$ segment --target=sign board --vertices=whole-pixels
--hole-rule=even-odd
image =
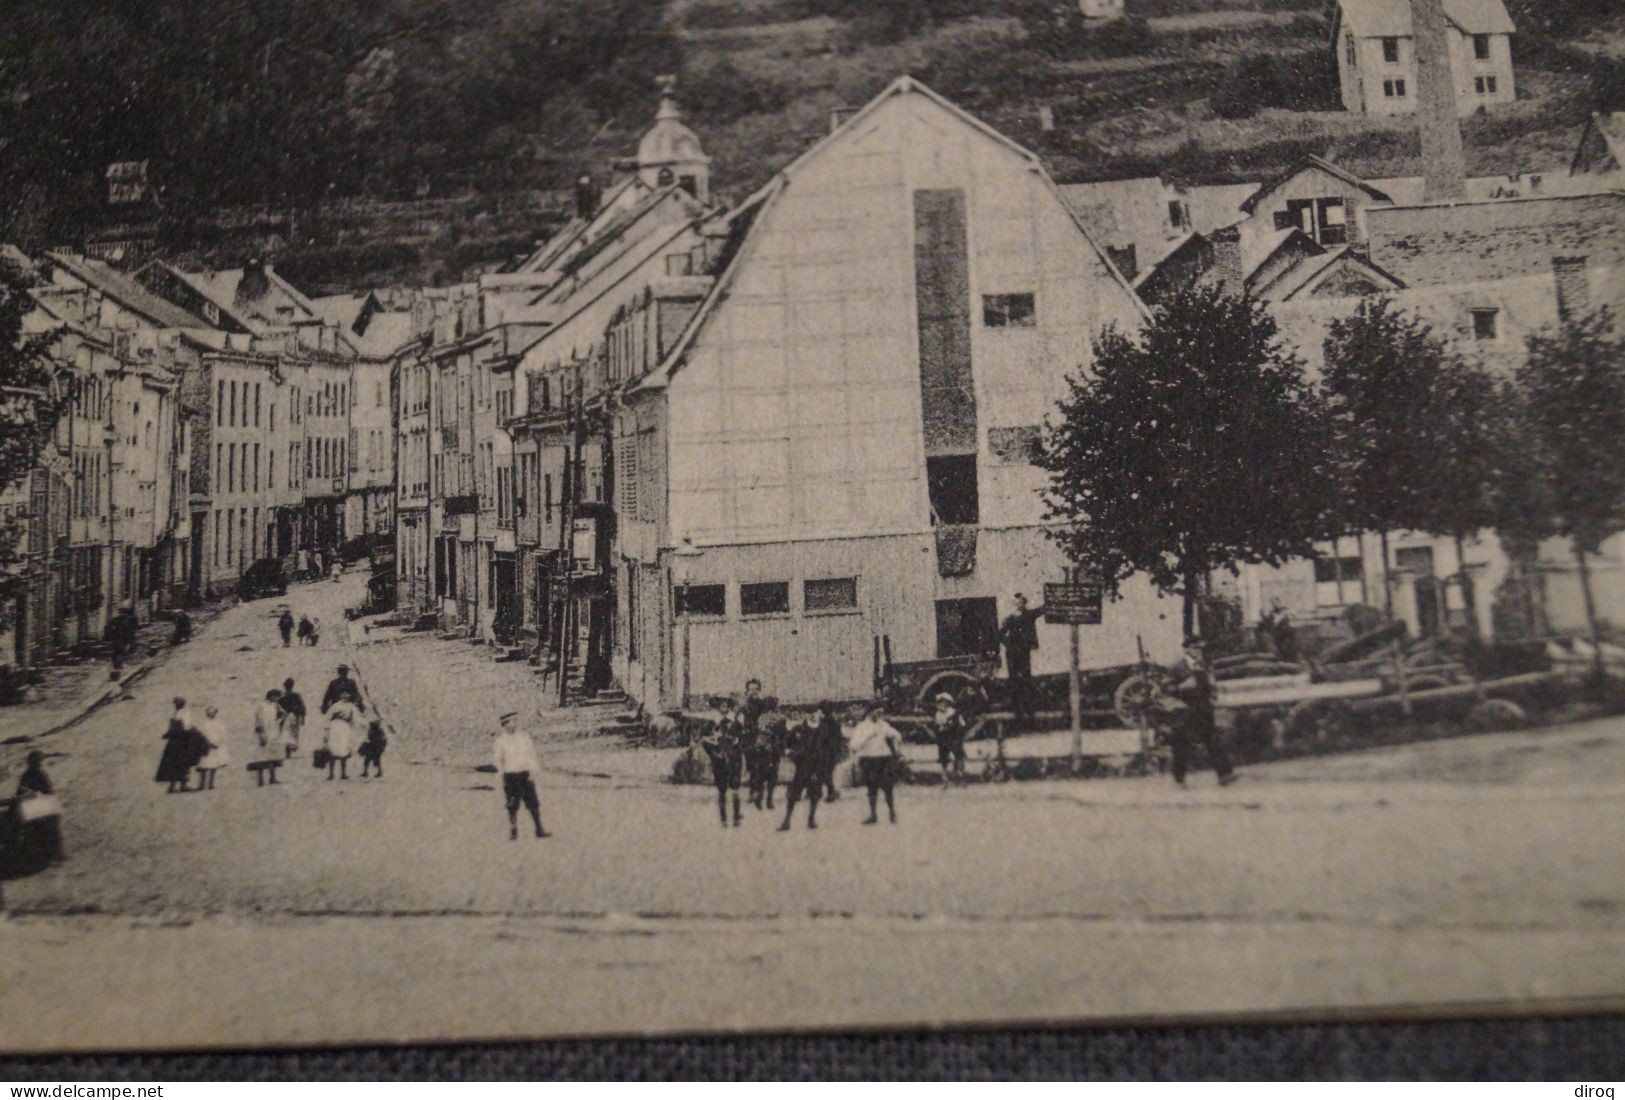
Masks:
[[[1103,594],[1101,585],[1094,581],[1086,580],[1072,583],[1045,583],[1043,609],[1045,621],[1052,624],[1099,625],[1102,620]]]
[[[594,571],[597,563],[597,522],[590,518],[576,518],[573,523],[572,538],[572,556],[574,563],[574,570],[578,573]]]

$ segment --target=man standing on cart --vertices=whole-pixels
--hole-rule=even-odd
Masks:
[[[1029,609],[1025,595],[1017,592],[1014,597],[1014,611],[1002,621],[998,638],[1004,649],[1008,677],[1010,701],[1017,725],[1030,725],[1034,716],[1034,694],[1031,667],[1031,654],[1039,645],[1035,622],[1043,613],[1041,608]]]

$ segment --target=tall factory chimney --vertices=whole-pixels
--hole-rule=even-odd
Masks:
[[[1416,62],[1417,109],[1426,202],[1465,200],[1465,161],[1453,74],[1448,51],[1448,27],[1443,0],[1411,0],[1413,37]]]

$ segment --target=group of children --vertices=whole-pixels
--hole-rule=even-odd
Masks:
[[[840,708],[821,702],[803,720],[792,725],[773,714],[774,702],[760,695],[761,683],[751,680],[742,703],[724,700],[718,720],[699,743],[711,764],[721,826],[731,825],[738,827],[742,821],[740,789],[748,780],[751,804],[758,809],[772,809],[781,761],[787,756],[792,766],[784,815],[778,831],[788,831],[796,805],[804,798],[808,804],[807,828],[817,829],[816,814],[820,801],[834,801],[838,796],[834,774],[841,760],[849,754],[856,757],[859,783],[866,789],[870,813],[864,824],[877,824],[879,797],[884,796],[890,822],[897,823],[894,788],[902,768],[901,735],[883,717],[880,703],[869,704],[860,716],[850,712],[844,725],[836,716]]]
[[[313,754],[314,766],[327,769],[329,779],[347,780],[348,759],[358,754],[363,762],[362,777],[382,776],[382,759],[388,738],[382,722],[375,717],[367,724],[364,736],[359,733],[365,709],[358,684],[349,677],[347,665],[340,665],[324,696],[320,712],[328,719],[322,743]],[[206,706],[203,719],[196,718],[183,697],[177,697],[164,737],[165,745],[154,780],[168,784],[168,794],[192,790],[191,773],[197,771],[197,790],[214,789],[217,772],[231,762],[225,726],[216,706]],[[257,786],[278,785],[278,768],[297,754],[308,711],[293,679],[284,680],[282,688],[269,690],[254,712],[255,755],[246,768],[256,776]]]

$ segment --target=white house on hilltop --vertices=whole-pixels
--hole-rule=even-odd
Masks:
[[[1124,0],[1079,0],[1080,11],[1085,19],[1106,21],[1121,17],[1124,13]]]
[[[1411,0],[1336,0],[1329,40],[1338,64],[1341,99],[1347,110],[1371,114],[1401,114],[1415,111],[1418,95]],[[1516,100],[1511,48],[1514,25],[1502,0],[1442,0],[1447,23],[1447,45],[1454,82],[1458,115],[1467,115],[1482,107]]]

